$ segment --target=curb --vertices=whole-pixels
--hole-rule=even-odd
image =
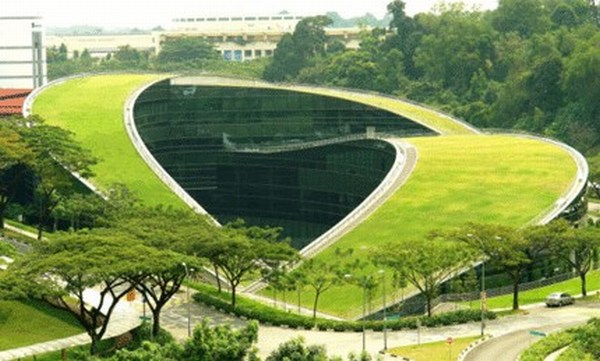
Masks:
[[[494,336],[490,335],[485,335],[484,337],[477,340],[468,345],[465,349],[462,350],[457,359],[457,361],[463,361],[466,357],[473,349],[482,344],[485,342],[489,341]]]

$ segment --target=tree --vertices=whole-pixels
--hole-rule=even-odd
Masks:
[[[30,165],[36,176],[36,193],[38,212],[38,239],[42,239],[43,228],[50,218],[52,212],[62,199],[75,191],[72,173],[85,177],[92,176],[91,166],[97,162],[90,152],[73,139],[72,133],[61,128],[44,124],[43,120],[37,117],[31,117],[26,120],[20,120],[21,125],[19,129],[24,140],[35,156]]]
[[[331,23],[331,19],[325,16],[315,16],[302,19],[296,26],[293,34],[284,34],[278,43],[271,63],[264,69],[263,78],[270,81],[279,81],[290,80],[297,76],[302,68],[307,66],[310,58],[325,52],[327,43],[327,38],[323,28]]]
[[[241,223],[235,222],[225,226],[220,235],[216,235],[199,249],[192,248],[196,254],[207,259],[219,268],[228,282],[231,293],[231,305],[235,308],[236,300],[236,289],[247,274],[262,268],[277,268],[278,265],[295,260],[297,256],[297,251],[291,247],[288,243],[277,241],[280,230],[272,228],[246,227]]]
[[[593,157],[588,158],[589,168],[589,183],[592,190],[594,191],[596,198],[600,198],[600,154]]]
[[[54,291],[54,294],[47,297],[58,307],[71,313],[85,329],[91,339],[90,353],[95,354],[99,342],[105,333],[116,305],[136,285],[130,281],[140,274],[140,255],[149,254],[152,250],[133,239],[120,233],[100,232],[95,231],[70,234],[57,234],[49,241],[38,245],[34,252],[28,254],[16,268],[26,276],[26,280],[32,280]],[[97,300],[91,301],[84,295],[91,288],[97,290]]]
[[[486,264],[489,263],[503,270],[511,278],[513,289],[513,310],[519,310],[519,286],[523,273],[532,262],[550,251],[551,238],[546,234],[536,234],[536,229],[530,229],[523,231],[500,225],[476,224],[472,223],[467,225],[450,237],[464,242],[474,249],[481,253],[486,260]]]
[[[207,221],[204,217],[196,214],[190,210],[181,210],[159,206],[152,208],[136,206],[132,208],[123,209],[115,215],[112,227],[124,233],[131,235],[147,246],[151,247],[152,251],[141,258],[140,273],[130,280],[133,284],[137,279],[136,287],[144,296],[153,316],[153,323],[152,334],[157,335],[160,330],[160,315],[163,308],[180,288],[186,276],[185,264],[189,269],[201,270],[202,262],[199,258],[192,255],[186,255],[192,248],[196,250],[202,249],[203,245],[216,231]]]
[[[257,360],[253,346],[257,340],[258,334],[258,323],[255,321],[250,321],[246,327],[233,331],[230,325],[219,325],[214,327],[210,327],[207,320],[203,320],[201,324],[197,325],[192,336],[184,345],[182,356],[179,360],[190,361],[210,361],[223,360],[234,361]]]
[[[313,305],[313,319],[316,319],[316,315],[318,307],[318,303],[321,295],[332,288],[334,286],[341,283],[344,272],[340,264],[337,260],[327,262],[314,258],[306,261],[302,264],[301,269],[304,283],[311,288],[315,293]]]
[[[18,186],[20,184],[27,169],[26,165],[30,163],[33,159],[33,153],[19,132],[17,127],[19,121],[11,119],[7,119],[0,122],[0,229],[4,229],[4,220],[6,209],[14,197]]]
[[[408,282],[417,288],[426,299],[426,310],[429,317],[432,313],[432,301],[437,296],[439,285],[454,275],[472,261],[473,256],[469,249],[457,243],[446,240],[427,240],[400,244],[390,244],[377,250],[376,254],[382,263],[396,270],[402,270]]]
[[[512,32],[517,32],[523,37],[528,37],[536,33],[541,33],[545,31],[549,28],[550,23],[548,15],[544,7],[542,0],[500,0],[496,11],[493,16],[493,25],[497,30],[505,33]]]
[[[328,361],[327,353],[324,346],[306,346],[303,337],[297,337],[281,344],[267,357],[265,361],[292,361],[290,360],[299,361]]]
[[[553,254],[568,264],[570,268],[576,272],[581,281],[581,292],[584,297],[587,295],[586,278],[588,272],[592,269],[594,260],[600,247],[600,236],[597,227],[569,228],[567,221],[558,221],[550,225],[539,230],[540,233],[550,233],[553,235],[552,240],[553,240],[551,249]]]
[[[169,63],[186,63],[184,62],[196,63],[212,59],[216,59],[218,56],[213,46],[201,37],[187,36],[178,36],[176,37],[167,37],[161,44],[161,48],[157,58],[158,63],[164,64]]]

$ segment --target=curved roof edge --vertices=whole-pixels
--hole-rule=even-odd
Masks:
[[[135,118],[133,113],[135,104],[140,95],[151,86],[155,84],[171,77],[172,76],[164,76],[149,82],[139,88],[126,99],[123,109],[123,113],[125,128],[134,147],[142,159],[166,186],[172,191],[185,203],[197,213],[207,216],[215,225],[219,226],[221,224],[209,213],[192,197],[168,174],[147,148],[139,134],[135,122]]]

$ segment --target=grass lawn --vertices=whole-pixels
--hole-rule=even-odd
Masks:
[[[393,355],[400,356],[416,361],[439,361],[456,360],[461,351],[467,347],[470,344],[480,337],[468,337],[455,339],[450,347],[446,341],[435,342],[418,345],[405,346],[391,349],[387,352]]]
[[[42,116],[49,124],[62,127],[73,132],[76,139],[91,150],[100,161],[93,169],[95,175],[92,182],[101,189],[105,189],[115,182],[125,183],[143,202],[149,205],[163,204],[178,207],[186,206],[157,177],[141,158],[131,143],[125,129],[123,117],[123,107],[127,97],[138,88],[147,82],[157,78],[157,75],[102,75],[83,78],[77,78],[44,90],[36,99],[33,108],[33,113]]]
[[[0,350],[5,350],[61,338],[67,337],[85,332],[74,317],[67,313],[40,302],[34,301],[0,301]]]
[[[579,277],[547,286],[526,291],[519,292],[519,302],[521,306],[529,304],[544,302],[546,297],[551,293],[556,292],[565,292],[574,295],[581,294],[581,283]],[[586,300],[593,300],[597,299],[595,295],[596,290],[600,290],[600,270],[596,270],[588,274],[587,281],[588,296]],[[509,308],[512,307],[512,292],[511,294],[488,298],[487,303],[489,309]],[[472,301],[471,308],[479,309],[480,305],[479,301]],[[467,301],[463,304],[469,304]]]
[[[475,132],[472,129],[459,122],[457,122],[434,111],[399,99],[393,99],[373,94],[357,93],[333,89],[305,87],[292,87],[293,89],[315,94],[327,95],[360,103],[377,107],[416,121],[437,131],[441,134],[471,134]]]
[[[498,135],[474,135],[415,138],[408,140],[418,148],[418,160],[415,170],[405,185],[401,188],[369,218],[327,250],[316,257],[328,260],[335,260],[335,248],[354,249],[354,257],[367,258],[374,247],[392,242],[408,242],[425,237],[432,230],[458,227],[468,222],[498,223],[513,226],[522,226],[547,209],[566,191],[576,175],[576,165],[567,152],[549,143],[518,137]],[[330,290],[322,295],[319,310],[345,317],[355,317],[360,315],[361,299],[358,287],[346,285]],[[314,296],[308,291],[304,297],[306,306],[310,306]],[[375,305],[381,298],[379,289],[375,295]]]

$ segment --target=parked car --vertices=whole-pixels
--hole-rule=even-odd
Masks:
[[[558,307],[566,305],[573,304],[574,303],[574,299],[570,294],[566,293],[562,293],[556,292],[558,293],[553,293],[547,296],[546,301],[546,305],[549,307],[556,306]]]

